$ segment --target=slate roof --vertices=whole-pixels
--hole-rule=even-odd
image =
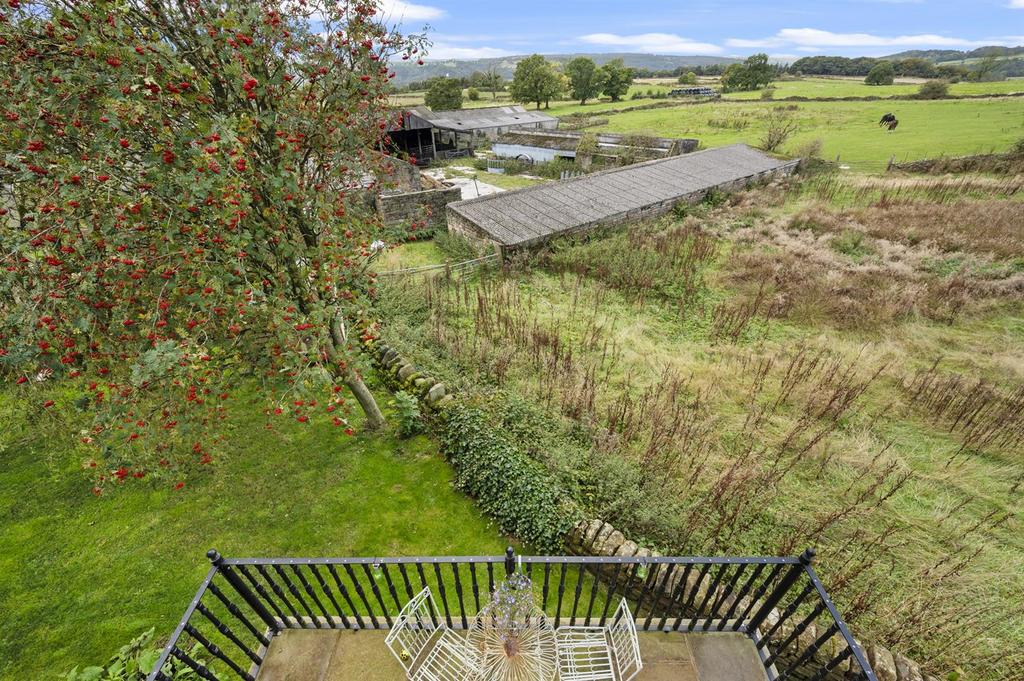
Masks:
[[[550,122],[557,122],[556,118],[538,111],[528,111],[521,105],[476,108],[448,111],[434,111],[424,106],[415,107],[413,111],[416,115],[428,121],[436,128],[454,130],[472,130]]]
[[[796,162],[780,161],[742,144],[728,146],[664,158],[575,178],[449,204],[448,209],[477,225],[499,243],[508,246],[522,246],[633,210],[640,209],[764,172],[792,167]]]

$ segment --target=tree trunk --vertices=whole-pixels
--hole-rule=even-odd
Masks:
[[[344,377],[345,383],[359,403],[366,416],[366,430],[377,430],[385,425],[386,421],[373,395],[361,378],[354,370],[349,369]]]
[[[373,395],[357,372],[352,367],[348,367],[343,370],[342,379],[358,401],[366,417],[366,430],[377,430],[385,425],[386,421]],[[346,337],[343,321],[339,315],[333,321],[330,328],[330,341],[326,348],[329,359],[335,364],[335,371],[338,371],[338,364],[339,354],[337,348],[345,347]]]

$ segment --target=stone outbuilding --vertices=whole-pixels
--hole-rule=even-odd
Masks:
[[[660,216],[670,211],[678,203],[699,201],[711,191],[735,191],[753,183],[793,172],[799,161],[782,161],[742,144],[728,146],[654,160],[595,173],[567,180],[542,184],[522,189],[449,204],[446,209],[448,230],[476,241],[497,246],[504,253],[538,245],[554,237]]]

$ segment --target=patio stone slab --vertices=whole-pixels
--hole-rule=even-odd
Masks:
[[[257,681],[401,681],[406,678],[403,669],[384,644],[385,631],[287,630],[274,639]],[[691,634],[647,632],[639,634],[641,654],[645,667],[635,681],[766,681],[752,642],[741,634]]]
[[[743,634],[735,633],[704,633],[687,637],[697,674],[698,681],[766,681],[767,677],[752,640]]]

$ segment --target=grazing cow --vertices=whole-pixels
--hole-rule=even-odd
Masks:
[[[891,113],[887,113],[880,119],[879,124],[880,127],[886,127],[890,132],[895,130],[899,123],[897,119],[894,114],[890,112]]]

